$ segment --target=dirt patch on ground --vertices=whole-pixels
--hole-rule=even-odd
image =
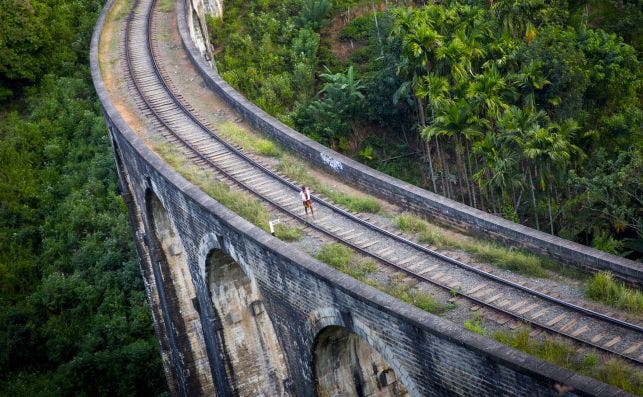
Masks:
[[[363,46],[364,42],[356,42],[352,40],[340,40],[340,33],[350,21],[358,17],[373,13],[373,10],[381,11],[387,8],[386,3],[379,3],[375,4],[361,4],[340,13],[334,17],[330,26],[322,30],[322,36],[325,42],[329,43],[331,53],[343,62],[347,62],[355,50]]]

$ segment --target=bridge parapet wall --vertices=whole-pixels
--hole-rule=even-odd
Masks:
[[[221,78],[211,60],[203,61],[186,31],[185,8],[182,4],[184,0],[179,0],[179,29],[183,44],[196,68],[208,86],[219,94],[225,101],[259,129],[299,156],[372,194],[398,204],[407,210],[421,214],[440,223],[468,232],[514,245],[542,255],[548,256],[589,272],[610,271],[617,277],[633,285],[641,287],[643,279],[643,264],[594,249],[565,239],[518,224],[433,193],[384,174],[338,153],[299,133],[268,114],[242,95]]]

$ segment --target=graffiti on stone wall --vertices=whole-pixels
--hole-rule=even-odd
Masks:
[[[321,158],[323,162],[323,163],[329,166],[333,171],[338,172],[342,170],[343,166],[342,162],[331,156],[325,153],[321,152],[320,153]]]

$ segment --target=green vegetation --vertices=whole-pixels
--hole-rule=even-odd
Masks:
[[[351,0],[300,0],[249,2],[227,0],[225,21],[210,20],[217,63],[223,77],[266,111],[318,141],[374,167],[445,196],[553,234],[636,259],[643,254],[643,223],[637,210],[641,206],[643,154],[640,63],[637,57],[641,42],[642,12],[635,2],[616,0],[553,1],[510,1],[454,0],[410,6],[405,2],[385,2],[373,13],[375,5]]]
[[[413,233],[417,233],[418,237],[421,242],[431,244],[441,248],[453,248],[460,249],[474,255],[477,259],[487,262],[500,268],[510,270],[520,274],[535,277],[544,277],[547,275],[544,269],[545,266],[550,268],[554,267],[538,256],[520,251],[512,248],[503,247],[496,244],[482,241],[476,241],[464,238],[458,239],[447,235],[420,218],[407,214],[396,216],[395,220],[396,226],[403,231]]]
[[[117,188],[114,161],[100,107],[91,82],[88,65],[89,41],[102,1],[80,0],[74,2],[50,0],[9,1],[0,6],[0,250],[0,394],[22,396],[67,395],[167,395],[166,384],[131,234],[127,222],[126,209]]]
[[[275,236],[280,239],[284,241],[289,242],[300,240],[302,236],[302,231],[300,228],[292,227],[288,227],[278,223],[275,227]]]
[[[273,157],[279,157],[282,153],[275,143],[266,139],[259,138],[249,133],[239,126],[233,123],[227,121],[217,126],[217,132],[223,137],[241,147],[245,150],[255,152],[264,156]]]
[[[375,287],[405,302],[413,305],[428,312],[435,314],[441,314],[448,310],[455,308],[455,305],[445,305],[438,302],[433,296],[418,289],[417,288],[416,282],[405,281],[405,277],[401,275],[392,277],[387,283],[382,283],[374,282],[370,284]]]
[[[321,261],[347,274],[356,279],[410,304],[428,312],[435,314],[440,314],[455,307],[454,305],[444,305],[440,303],[431,295],[422,291],[417,288],[417,283],[406,281],[404,275],[397,275],[392,277],[386,282],[381,282],[369,276],[377,270],[377,264],[371,261],[354,261],[354,252],[349,248],[339,243],[329,243],[322,246],[316,257]]]
[[[482,316],[478,313],[476,311],[470,320],[466,320],[464,324],[464,327],[468,330],[481,335],[486,335],[487,333],[483,326],[482,321]]]
[[[588,298],[643,316],[643,293],[639,290],[634,290],[626,287],[623,283],[615,281],[611,273],[607,272],[602,272],[597,274],[591,279],[587,283],[585,292]]]
[[[587,376],[593,377],[604,382],[615,386],[632,393],[639,395],[643,395],[643,377],[639,371],[620,360],[612,359],[606,362],[599,362],[599,358],[595,352],[582,355],[577,352],[575,346],[548,336],[544,341],[536,339],[530,336],[531,330],[527,326],[514,331],[499,331],[491,333],[483,327],[482,317],[479,313],[475,313],[470,320],[465,321],[464,327],[471,331],[484,336],[491,334],[494,339],[501,343],[544,360]]]
[[[316,257],[321,261],[341,271],[347,269],[353,253],[351,249],[339,243],[329,243],[322,246]]]
[[[250,222],[268,232],[269,213],[258,199],[244,192],[234,190],[224,183],[216,180],[208,173],[186,161],[177,149],[166,143],[158,143],[154,146],[163,159],[187,179],[199,187],[207,194],[223,205]]]
[[[576,353],[576,348],[568,343],[551,338],[541,341],[530,337],[531,329],[523,328],[516,331],[503,331],[493,333],[493,338],[506,345],[573,371],[592,377],[637,395],[643,395],[643,376],[640,371],[617,359],[610,360],[605,363],[600,363],[595,352],[582,356]]]

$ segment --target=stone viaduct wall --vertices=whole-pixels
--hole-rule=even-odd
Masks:
[[[370,193],[396,203],[409,210],[423,215],[440,223],[486,237],[506,242],[525,249],[554,258],[563,262],[591,272],[609,270],[617,277],[635,286],[641,286],[643,278],[643,264],[613,255],[521,225],[476,209],[409,184],[375,170],[336,152],[308,138],[287,126],[268,114],[248,100],[223,80],[212,65],[213,61],[209,58],[205,61],[196,50],[186,27],[185,8],[183,0],[179,0],[179,29],[184,46],[194,65],[208,85],[254,125],[279,143],[295,152],[299,156],[328,171],[333,173]]]
[[[568,395],[625,395],[610,386],[572,373],[471,333],[459,326],[427,313],[360,283],[279,241],[222,206],[179,175],[150,150],[126,124],[113,105],[102,81],[98,59],[98,43],[106,12],[114,0],[109,0],[99,20],[91,44],[91,72],[104,112],[115,156],[121,190],[127,206],[140,260],[141,269],[171,391],[176,395],[324,396],[333,394],[344,384],[358,385],[361,395],[461,396],[519,395],[540,396],[557,395],[561,387],[569,387]]]
[[[182,13],[187,32],[195,48],[199,53],[204,61],[208,63],[211,67],[215,67],[212,57],[212,48],[209,37],[206,19],[209,16],[223,17],[223,0],[186,0],[185,11]]]

